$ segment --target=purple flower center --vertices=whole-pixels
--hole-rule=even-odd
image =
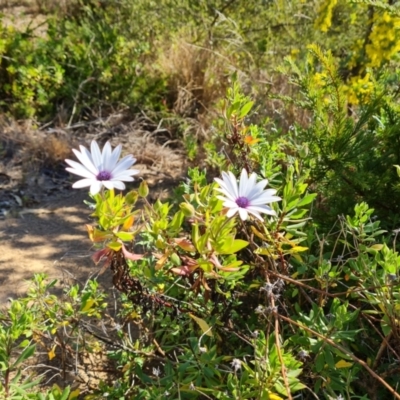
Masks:
[[[106,181],[110,180],[112,174],[107,171],[100,171],[96,177],[97,180],[100,181]]]
[[[250,202],[246,197],[238,197],[236,200],[236,204],[241,208],[247,208],[249,206]]]

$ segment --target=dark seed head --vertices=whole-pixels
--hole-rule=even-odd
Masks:
[[[244,208],[248,207],[250,202],[249,201],[246,197],[239,197],[236,199],[236,203],[240,208]]]
[[[105,181],[110,180],[111,176],[111,174],[107,171],[102,171],[100,172],[99,172],[96,178],[97,178],[97,180],[101,181]]]

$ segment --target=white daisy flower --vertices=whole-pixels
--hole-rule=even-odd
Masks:
[[[275,211],[266,204],[282,200],[276,195],[276,190],[272,189],[263,190],[269,181],[266,179],[262,180],[257,183],[257,176],[254,172],[249,176],[244,168],[241,173],[239,185],[235,177],[232,172],[222,172],[222,179],[214,178],[221,188],[215,189],[221,192],[223,196],[216,196],[223,201],[223,205],[228,208],[227,216],[231,217],[239,212],[240,217],[243,221],[247,219],[249,213],[262,221],[264,220],[259,213],[264,213],[269,215],[276,216]]]
[[[109,142],[105,143],[102,152],[94,139],[91,143],[91,151],[80,145],[80,151],[73,149],[73,152],[81,163],[67,159],[64,161],[71,166],[65,169],[68,171],[84,178],[74,183],[72,187],[77,188],[90,187],[90,193],[93,195],[97,194],[103,186],[109,189],[114,189],[124,190],[125,188],[123,181],[134,181],[132,175],[136,175],[140,171],[133,169],[129,169],[137,160],[131,155],[126,156],[118,162],[122,148],[121,143],[113,151]]]

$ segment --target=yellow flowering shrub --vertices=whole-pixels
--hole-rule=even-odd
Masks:
[[[400,51],[400,36],[399,32],[400,26],[400,18],[396,16],[391,15],[386,11],[382,13],[376,13],[374,16],[374,23],[370,34],[368,43],[365,50],[369,60],[367,65],[370,67],[380,67],[382,63],[391,59],[394,55]]]
[[[351,78],[346,87],[347,98],[349,103],[354,105],[367,103],[371,98],[371,96],[374,90],[374,83],[370,73],[366,73],[364,77],[356,76]]]
[[[318,16],[315,22],[315,28],[318,29],[323,32],[327,32],[330,27],[332,23],[332,15],[333,9],[337,3],[337,0],[323,0],[320,4],[319,10],[318,12]]]
[[[326,83],[327,73],[325,72],[317,72],[312,76],[313,84],[316,86],[324,86]]]

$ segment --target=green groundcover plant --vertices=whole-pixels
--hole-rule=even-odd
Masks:
[[[181,183],[169,201],[149,201],[149,187],[141,180],[137,190],[122,192],[139,172],[131,168],[135,160],[130,154],[119,160],[122,147],[92,143],[90,151],[84,146],[74,152],[79,162],[67,159],[69,171],[83,179],[73,184],[75,188],[90,187],[91,224],[87,226],[88,235],[96,248],[92,258],[100,270],[111,269],[113,284],[119,293],[117,304],[118,322],[113,338],[92,329],[94,323],[105,326],[109,304],[116,301],[100,290],[96,280],[89,280],[85,286],[74,285],[65,289],[63,299],[49,293],[55,282],[48,282],[43,275],[36,276],[27,297],[12,301],[8,310],[2,312],[0,330],[0,371],[2,396],[12,399],[101,399],[298,399],[381,399],[400,398],[398,387],[400,337],[399,332],[399,255],[396,248],[398,231],[386,232],[374,216],[374,210],[364,202],[356,204],[351,214],[339,215],[331,231],[321,230],[312,217],[312,206],[317,194],[308,189],[312,168],[294,155],[305,150],[299,145],[281,137],[269,141],[267,129],[259,125],[246,125],[254,103],[234,84],[228,94],[217,129],[222,151],[209,151],[209,163],[220,167],[221,171],[190,169],[187,180]],[[114,367],[110,377],[90,387],[70,388],[55,383],[50,390],[35,363],[36,349],[45,347],[46,363],[60,356],[66,369],[70,359],[76,364],[87,355],[103,352]]]

